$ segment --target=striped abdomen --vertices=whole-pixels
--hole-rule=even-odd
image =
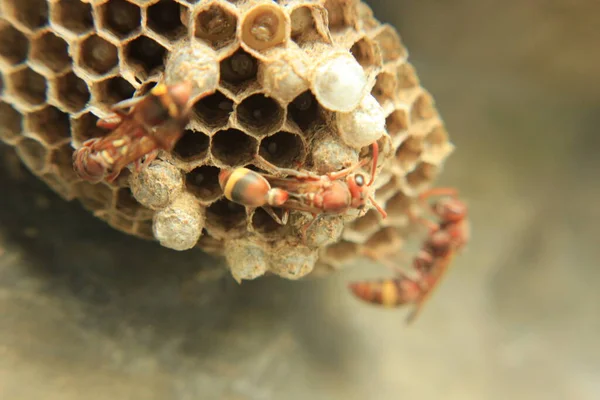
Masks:
[[[408,303],[412,303],[418,300],[422,294],[422,290],[418,283],[407,278],[398,278],[396,279],[389,279],[373,281],[362,281],[349,284],[349,288],[355,296],[364,301],[386,307],[397,307]]]

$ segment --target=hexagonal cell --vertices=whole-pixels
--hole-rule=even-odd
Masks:
[[[349,242],[343,240],[339,242],[334,244],[333,244],[326,248],[325,253],[326,257],[337,265],[353,260],[357,256],[359,248],[357,244]]]
[[[420,82],[414,68],[411,64],[407,63],[403,63],[397,68],[396,75],[399,89],[409,89],[414,88],[420,85]]]
[[[237,106],[236,113],[237,122],[248,132],[258,136],[265,135],[281,126],[284,121],[284,110],[275,99],[271,98],[259,93],[250,96],[246,98]]]
[[[225,199],[221,199],[210,206],[206,209],[206,228],[213,236],[217,236],[219,234],[231,235],[237,231],[241,233],[245,230],[246,224],[246,216],[245,207]]]
[[[237,16],[230,10],[222,5],[214,2],[204,7],[199,11],[194,20],[194,35],[198,38],[208,43],[213,49],[217,50],[231,44],[235,39],[237,24]]]
[[[382,57],[379,51],[377,44],[367,37],[363,37],[355,43],[353,45],[350,49],[350,51],[354,57],[359,63],[363,68],[375,66],[379,66],[382,61]]]
[[[218,91],[213,94],[202,98],[194,104],[194,109],[197,116],[202,123],[210,128],[219,128],[226,125],[233,110],[233,101],[228,98],[223,94]]]
[[[12,0],[2,2],[2,9],[6,18],[32,30],[45,26],[48,22],[48,3],[44,0]]]
[[[0,140],[9,143],[13,142],[18,136],[19,138],[22,128],[22,115],[9,104],[4,102],[0,101],[0,121],[3,121],[0,124]]]
[[[327,11],[329,28],[333,31],[337,31],[349,26],[353,26],[353,20],[357,18],[357,2],[351,1],[325,0],[324,5]]]
[[[235,93],[241,92],[243,90],[256,79],[258,68],[258,63],[256,59],[242,49],[239,49],[231,56],[221,61],[220,66],[221,73],[220,84]]]
[[[102,184],[92,184],[88,182],[79,182],[74,187],[74,191],[76,192],[79,199],[85,207],[93,211],[97,211],[111,208],[113,200],[113,192],[111,188]]]
[[[262,51],[280,45],[286,41],[289,30],[289,22],[283,8],[273,2],[259,4],[246,11],[240,29],[240,36],[243,43],[252,49],[258,51]]]
[[[116,196],[115,207],[117,211],[126,216],[132,218],[136,218],[139,212],[145,208],[137,202],[129,188],[122,188],[117,191]]]
[[[72,72],[70,72],[56,79],[56,93],[57,99],[61,106],[69,112],[77,112],[85,107],[90,98],[90,94],[86,83]]]
[[[36,133],[45,143],[52,145],[70,137],[70,125],[69,116],[53,106],[47,106],[39,111],[34,112],[27,115],[25,121],[25,130]]]
[[[370,253],[383,258],[394,254],[398,254],[403,245],[403,241],[401,236],[397,229],[393,227],[387,227],[375,233],[365,242],[364,247]]]
[[[137,221],[134,225],[134,234],[139,237],[146,239],[153,240],[155,240],[153,230],[152,223],[151,219],[150,221]]]
[[[434,107],[434,102],[432,96],[425,92],[426,93],[421,94],[413,104],[411,109],[410,118],[411,123],[414,123],[432,118],[437,114]]]
[[[440,125],[432,129],[432,130],[425,138],[425,142],[430,146],[441,146],[446,144],[449,140],[449,136],[447,131],[444,126]]]
[[[379,213],[375,209],[370,209],[364,216],[356,220],[350,225],[350,229],[361,234],[365,235],[369,235],[375,230],[379,230],[379,222],[381,218]]]
[[[101,137],[106,135],[107,131],[98,127],[96,125],[99,118],[91,112],[88,112],[77,118],[71,118],[71,123],[73,139],[74,142],[79,144],[89,139]]]
[[[424,144],[422,139],[414,136],[409,136],[403,141],[396,151],[396,162],[400,165],[402,169],[406,171],[410,170],[414,168],[415,164],[419,159],[424,149]]]
[[[317,100],[309,89],[297,97],[288,105],[288,115],[291,121],[293,121],[302,131],[306,131],[315,124],[319,124],[323,122],[321,115],[321,108]]]
[[[26,166],[31,170],[35,172],[41,171],[45,166],[48,153],[47,149],[39,142],[30,138],[25,138],[20,141],[16,148],[17,153]]]
[[[86,2],[78,0],[60,0],[56,2],[52,2],[51,18],[54,23],[63,27],[69,31],[77,35],[83,34],[93,28],[94,24],[92,13],[92,8],[90,4]]]
[[[180,17],[181,9],[184,7],[171,0],[162,0],[147,9],[147,26],[153,31],[164,36],[170,40],[175,40],[184,35],[186,31],[185,27],[182,23]]]
[[[146,78],[164,67],[164,60],[166,53],[166,49],[155,41],[146,36],[142,36],[130,42],[127,46],[126,53],[127,61],[132,64],[135,69],[140,73],[141,77]]]
[[[125,38],[140,28],[140,25],[142,20],[140,8],[131,3],[124,0],[112,0],[100,6],[99,11],[100,19],[102,28],[107,30],[119,38]]]
[[[253,138],[241,131],[236,129],[230,129],[217,132],[213,137],[211,145],[211,152],[212,156],[223,164],[229,167],[237,167],[245,164],[251,162],[257,150],[258,142]]]
[[[46,94],[47,84],[45,78],[28,67],[26,67],[11,74],[7,80],[7,83],[13,95],[33,106],[43,104],[46,100]]]
[[[183,160],[188,161],[193,161],[202,159],[207,156],[210,140],[208,136],[201,132],[189,130],[185,130],[183,135],[176,144],[174,150],[173,150],[176,155]]]
[[[133,231],[135,222],[131,219],[130,219],[118,214],[107,214],[102,218],[106,218],[108,225],[115,229],[129,234]]]
[[[438,172],[438,168],[434,165],[427,163],[423,162],[419,163],[413,171],[406,175],[406,181],[413,189],[418,190],[431,182],[436,176]]]
[[[82,67],[92,73],[102,75],[107,73],[117,66],[119,60],[117,48],[113,45],[100,37],[96,35],[91,35],[83,41],[80,46],[79,62]]]
[[[377,75],[375,84],[371,92],[371,93],[377,100],[381,105],[388,101],[392,101],[395,95],[397,86],[396,77],[392,74],[387,72],[383,72]]]
[[[311,4],[309,5],[300,5],[293,9],[290,15],[291,25],[291,39],[300,45],[316,41],[323,38],[319,35],[318,24],[322,29],[326,30],[325,22],[326,11],[323,7],[315,4]],[[316,18],[320,16],[320,20]]]
[[[373,38],[374,41],[378,43],[382,56],[383,62],[396,61],[401,58],[407,58],[407,52],[405,48],[402,44],[399,36],[396,30],[391,25],[384,25],[376,34]]]
[[[400,191],[391,198],[388,201],[386,205],[386,211],[389,217],[394,218],[405,217],[407,216],[412,204],[411,198],[407,196],[402,192]]]
[[[100,82],[94,85],[92,90],[96,101],[109,106],[109,107],[123,100],[131,98],[135,92],[135,88],[127,81],[120,77],[113,77]]]
[[[386,119],[386,129],[391,137],[396,137],[407,130],[409,126],[409,116],[406,110],[402,109],[398,109],[390,114]]]
[[[277,166],[285,168],[291,168],[296,167],[303,162],[306,156],[306,150],[303,140],[296,134],[282,131],[265,138],[261,141],[259,154],[272,163]]]
[[[6,22],[0,22],[0,57],[9,64],[15,65],[25,61],[28,51],[29,43],[26,37],[19,31]]]
[[[219,183],[218,176],[220,171],[218,168],[211,166],[201,166],[193,170],[186,175],[186,186],[189,192],[195,195],[199,199],[204,202],[211,202],[218,199],[223,194]]]
[[[32,61],[40,63],[53,72],[59,72],[70,67],[71,61],[68,51],[68,46],[66,42],[57,36],[50,32],[48,32],[32,40],[30,57]]]
[[[275,221],[271,215],[266,212],[263,208],[258,208],[254,210],[251,220],[252,229],[256,232],[266,237],[281,238],[281,234],[286,228],[286,226],[280,224]],[[272,210],[281,218],[282,214],[281,210],[276,209]]]
[[[71,182],[78,180],[78,177],[73,168],[73,154],[74,150],[70,144],[66,144],[53,151],[50,156],[50,163],[58,168],[58,172],[61,177],[64,181]]]

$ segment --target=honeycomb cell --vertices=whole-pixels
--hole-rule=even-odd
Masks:
[[[329,28],[333,31],[340,30],[353,24],[357,18],[357,2],[355,1],[325,0],[324,6],[327,11]]]
[[[324,128],[314,133],[315,139],[312,143],[312,157],[313,170],[319,174],[325,174],[329,172],[338,171],[348,166],[358,162],[358,151],[340,141],[338,136],[328,132],[329,128],[323,127]]]
[[[185,130],[183,135],[175,145],[174,152],[179,158],[185,161],[195,161],[200,160],[206,157],[209,148],[210,140],[208,136],[201,132],[189,130]]]
[[[407,63],[403,63],[397,68],[396,75],[399,89],[410,89],[418,87],[421,84],[417,76],[414,68],[411,64]]]
[[[58,168],[58,172],[63,181],[70,182],[78,181],[78,177],[73,168],[73,154],[74,150],[70,144],[66,144],[54,150],[53,150],[50,156],[50,163]]]
[[[134,228],[134,221],[121,215],[111,212],[101,217],[106,218],[106,222],[112,227],[117,230],[119,230],[123,232],[127,232],[128,234],[132,232]]]
[[[10,105],[4,102],[0,101],[0,121],[2,121],[0,124],[0,140],[1,140],[7,143],[11,143],[15,141],[20,135],[22,128],[23,119],[21,114]]]
[[[282,240],[275,243],[270,256],[269,270],[274,273],[284,278],[292,280],[299,279],[309,274],[313,269],[317,260],[318,256],[316,249],[311,249],[306,246],[297,244],[291,245]]]
[[[99,118],[91,112],[88,112],[76,118],[72,117],[71,119],[71,123],[73,138],[73,142],[76,144],[80,144],[89,139],[93,138],[97,138],[106,135],[107,131],[98,127],[96,125]]]
[[[244,280],[250,280],[255,279],[265,274],[267,270],[267,255],[264,247],[261,243],[257,243],[252,237],[229,240],[225,241],[224,251],[225,257],[231,271],[232,276],[239,284]]]
[[[197,203],[194,197],[186,193],[182,193],[177,199],[166,208],[155,213],[153,220],[153,229],[154,237],[165,247],[180,251],[190,249],[196,245],[203,231],[205,219],[204,211]]]
[[[208,4],[200,9],[194,19],[194,36],[204,41],[216,50],[220,49],[232,43],[235,39],[237,24],[237,17],[231,9],[225,5],[215,1]]]
[[[46,102],[46,96],[47,84],[45,78],[28,67],[26,67],[10,74],[7,80],[7,89],[16,97],[32,106],[40,105]]]
[[[263,208],[258,208],[253,211],[251,218],[251,226],[253,231],[257,233],[266,238],[271,238],[275,239],[281,237],[282,233],[286,228],[286,226],[280,224],[275,221],[272,216],[267,213]],[[281,219],[281,212],[277,212],[280,210],[273,210]]]
[[[256,80],[258,67],[258,63],[256,59],[242,49],[240,49],[229,57],[223,60],[220,65],[221,75],[220,83],[224,87],[236,93],[240,92],[244,89],[251,83]]]
[[[264,95],[259,93],[250,96],[246,98],[237,106],[236,113],[237,122],[247,131],[255,135],[265,135],[280,127],[284,121],[284,111],[277,101]]]
[[[55,82],[56,87],[55,96],[60,106],[69,112],[73,113],[82,110],[86,105],[90,98],[90,94],[86,83],[72,72],[70,72],[58,78]]]
[[[74,34],[79,35],[83,34],[92,29],[94,25],[94,22],[92,14],[92,8],[90,4],[80,0],[60,0],[51,3],[52,5],[51,15],[53,23],[63,27]]]
[[[241,233],[245,230],[246,222],[246,215],[245,208],[238,204],[232,202],[226,199],[222,199],[209,206],[206,210],[206,227],[210,234],[216,237],[229,236]]]
[[[2,2],[2,9],[5,18],[9,20],[18,26],[22,26],[30,30],[34,30],[48,24],[48,6],[46,0],[6,0]]]
[[[203,124],[212,129],[220,128],[226,125],[233,110],[233,101],[228,98],[223,94],[218,91],[211,95],[206,96],[194,104],[195,114]]]
[[[409,125],[409,116],[407,111],[403,109],[398,109],[391,113],[386,119],[386,129],[388,133],[392,138],[397,137],[408,129]]]
[[[240,35],[242,42],[251,49],[261,51],[278,45],[284,43],[287,39],[290,30],[288,17],[282,8],[278,5],[274,3],[263,3],[256,6],[247,11],[243,18]]]
[[[375,84],[371,92],[371,93],[377,100],[383,107],[387,101],[393,101],[396,91],[397,86],[396,77],[392,74],[388,72],[383,72],[378,74],[376,78]]]
[[[375,231],[379,230],[380,213],[373,209],[370,209],[364,216],[356,220],[351,224],[350,229],[351,230],[365,236],[371,235]]]
[[[405,48],[402,44],[397,32],[392,26],[386,24],[374,35],[373,39],[379,46],[384,64],[385,63],[395,61],[406,58],[408,54]]]
[[[69,116],[53,106],[47,106],[40,110],[29,114],[25,118],[25,129],[38,135],[43,141],[49,145],[53,145],[62,141],[70,139],[70,125]]]
[[[288,107],[288,118],[292,121],[304,132],[305,132],[311,127],[316,124],[322,123],[323,121],[321,117],[321,109],[317,100],[310,91],[305,91],[293,100]]]
[[[314,219],[311,214],[303,212],[304,213],[295,213],[292,218],[290,225],[292,225],[296,234],[300,239],[305,232],[306,245],[311,248],[321,248],[334,243],[339,240],[344,230],[344,217],[340,215],[336,216],[328,216],[322,215]]]
[[[325,253],[327,260],[331,263],[335,265],[340,265],[350,261],[354,259],[358,255],[359,247],[357,244],[349,242],[343,240],[333,244],[326,248]]]
[[[398,254],[403,245],[403,241],[397,229],[393,227],[386,227],[373,234],[364,244],[364,248],[370,253],[380,257],[390,256],[394,254]]]
[[[411,198],[407,196],[407,195],[400,191],[387,201],[386,210],[388,217],[393,218],[407,218],[408,213],[411,208],[412,202]]]
[[[153,31],[165,37],[169,40],[175,40],[185,35],[186,29],[182,23],[180,17],[181,8],[185,8],[184,7],[171,0],[162,0],[147,8],[147,26]]]
[[[211,166],[202,166],[193,170],[186,175],[186,186],[189,192],[193,194],[202,201],[208,203],[216,200],[223,194],[219,184],[218,176],[220,171],[218,168]]]
[[[433,180],[436,176],[438,171],[438,167],[429,163],[421,162],[416,167],[414,170],[406,175],[406,180],[409,185],[415,190],[419,190]]]
[[[409,171],[413,169],[420,157],[424,149],[423,139],[413,136],[409,136],[403,141],[396,151],[396,161],[401,167],[405,171]]]
[[[111,188],[105,185],[92,184],[88,182],[79,182],[74,186],[74,190],[82,203],[85,207],[93,211],[97,211],[111,208],[113,201],[113,193]]]
[[[97,35],[91,35],[80,44],[79,55],[79,65],[93,74],[102,75],[107,73],[114,68],[116,68],[119,61],[117,48]]]
[[[291,39],[301,46],[305,44],[313,43],[325,39],[330,43],[329,31],[327,27],[327,11],[321,6],[314,3],[309,5],[299,5],[293,9],[290,15],[291,25]]]
[[[289,132],[282,131],[265,138],[261,141],[259,154],[272,163],[277,166],[285,168],[292,168],[302,163],[306,155],[306,151],[305,146],[301,138],[297,135]]]
[[[0,22],[0,56],[2,60],[8,64],[15,65],[24,62],[27,56],[29,43],[26,37],[19,31],[6,22]]]
[[[382,58],[378,48],[377,44],[367,37],[363,37],[355,43],[354,43],[350,49],[350,51],[354,57],[363,68],[378,66],[382,63]]]
[[[448,133],[444,126],[439,125],[434,128],[427,135],[425,138],[425,142],[430,146],[442,146],[448,143],[449,139]]]
[[[124,0],[111,0],[100,6],[99,11],[101,27],[113,34],[117,37],[123,39],[139,29],[142,18],[140,8],[131,3]]]
[[[30,58],[33,61],[42,65],[51,71],[56,73],[64,70],[70,67],[71,61],[68,51],[68,46],[66,42],[57,36],[50,32],[48,32],[32,40]]]
[[[16,147],[17,153],[26,166],[31,170],[37,173],[44,169],[48,152],[46,148],[39,142],[30,138],[25,138],[20,141]]]
[[[422,93],[413,104],[411,110],[410,115],[410,119],[411,123],[414,123],[432,118],[436,115],[436,113],[433,102],[433,98],[427,93]]]
[[[289,46],[286,48],[280,48],[269,52],[269,61],[260,64],[258,72],[258,78],[264,90],[264,93],[284,103],[288,103],[309,88],[308,78],[309,72],[309,62],[305,53],[300,49]]]
[[[123,100],[131,98],[135,92],[135,88],[126,80],[120,77],[113,77],[94,84],[92,91],[94,95],[95,101],[110,107],[111,106]]]
[[[143,207],[142,205],[137,202],[130,189],[131,188],[120,188],[116,193],[115,209],[122,214],[133,219],[136,218],[139,209]]]
[[[162,68],[166,53],[166,49],[158,43],[146,36],[142,36],[130,42],[127,46],[126,53],[127,61],[134,66],[138,73],[140,73],[143,78],[148,77]]]
[[[352,113],[338,113],[336,116],[336,123],[340,136],[345,143],[350,146],[359,149],[372,143],[380,139],[386,133],[385,124],[385,117],[384,110],[373,96],[367,94],[363,99],[357,108]]]
[[[131,190],[136,200],[141,204],[148,208],[156,210],[164,208],[180,194],[184,185],[183,178],[180,170],[175,166],[167,162],[156,160],[149,165],[137,173],[132,174],[129,180]]]
[[[230,129],[217,132],[213,137],[211,145],[211,153],[216,160],[228,167],[237,167],[251,162],[256,153],[258,144],[256,140],[238,129]]]

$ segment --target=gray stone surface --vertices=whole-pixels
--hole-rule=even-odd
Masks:
[[[600,103],[598,6],[594,1],[502,2],[466,0],[373,3],[377,16],[387,16],[401,31],[424,85],[433,93],[458,149],[448,162],[440,183],[458,186],[471,208],[474,238],[414,327],[403,326],[404,312],[380,310],[360,304],[345,293],[347,279],[388,274],[383,267],[364,264],[323,280],[292,282],[272,278],[237,284],[212,272],[217,261],[198,252],[174,252],[116,232],[74,204],[64,202],[28,174],[13,165],[10,154],[3,147],[0,180],[0,399],[209,399],[472,399],[583,400],[600,398],[600,295],[599,240]],[[201,265],[206,274],[201,283],[195,276]]]

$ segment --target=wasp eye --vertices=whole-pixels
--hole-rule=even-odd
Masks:
[[[357,186],[361,187],[365,184],[365,180],[363,175],[359,174],[357,174],[354,179]]]

